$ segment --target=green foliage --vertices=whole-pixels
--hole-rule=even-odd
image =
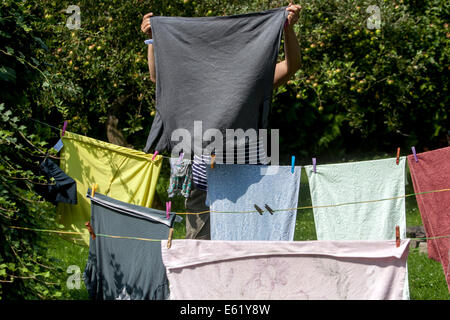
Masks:
[[[41,149],[45,144],[43,135],[29,134],[34,129],[25,121],[32,109],[32,102],[28,93],[34,82],[39,83],[42,76],[39,71],[40,62],[36,58],[35,49],[45,47],[40,39],[34,35],[30,26],[33,18],[30,12],[30,8],[25,2],[9,1],[2,1],[0,21],[0,136],[0,299],[46,299],[58,297],[60,293],[54,282],[54,273],[57,269],[47,257],[45,244],[39,244],[40,234],[11,227],[44,228],[56,228],[53,205],[42,200],[34,191],[33,185],[46,183],[42,178],[36,175],[36,167],[43,155]]]

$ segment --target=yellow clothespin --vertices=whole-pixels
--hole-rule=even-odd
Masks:
[[[168,247],[170,250],[171,246],[172,239],[173,233],[173,228],[170,228],[169,233],[167,245],[167,249]]]
[[[98,184],[94,183],[96,184],[93,184],[91,192],[91,196],[93,199],[96,190],[98,186]]]

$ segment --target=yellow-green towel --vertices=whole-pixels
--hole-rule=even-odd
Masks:
[[[84,224],[90,220],[90,202],[86,195],[88,189],[94,184],[98,184],[97,191],[112,198],[125,202],[151,208],[162,163],[162,157],[158,155],[152,163],[153,155],[79,135],[67,131],[62,138],[64,146],[61,152],[60,168],[77,182],[77,195],[78,205],[59,203],[57,210],[60,215],[62,224],[67,228],[84,234],[83,240],[88,246],[89,242],[89,234]]]

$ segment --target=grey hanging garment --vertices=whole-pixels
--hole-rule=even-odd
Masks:
[[[88,196],[91,200],[91,225],[95,234],[100,235],[90,240],[88,261],[84,273],[84,282],[91,298],[97,300],[158,300],[167,299],[169,292],[165,268],[162,262],[160,241],[149,241],[130,239],[106,237],[101,235],[117,236],[134,238],[161,239],[167,240],[170,228],[176,220],[180,222],[181,218],[172,213],[167,220],[165,212],[158,210],[130,204],[110,198],[97,192],[92,199],[88,190]]]
[[[202,133],[211,128],[219,129],[225,138],[225,129],[257,129],[266,128],[272,95],[274,74],[283,28],[288,12],[282,7],[261,12],[229,16],[209,17],[175,17],[155,16],[151,18],[156,70],[156,115],[144,151],[157,150],[171,150],[179,141],[171,141],[172,132],[179,128],[187,129],[193,140],[194,134],[194,121],[201,121]],[[192,139],[190,152],[194,150],[194,144]],[[202,147],[209,145],[207,140]]]

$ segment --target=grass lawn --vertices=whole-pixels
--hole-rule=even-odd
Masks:
[[[430,259],[424,253],[419,253],[418,249],[411,249],[408,259],[408,269],[411,300],[450,300],[450,296],[444,276],[443,268],[440,263]],[[78,266],[82,274],[86,263],[89,248],[74,244],[55,235],[48,235],[48,254],[55,259],[55,263],[64,271],[61,274],[61,286],[63,289],[62,299],[89,299],[84,283],[81,281],[80,289],[75,289],[69,290],[65,283],[70,274],[65,272],[70,265]],[[298,210],[294,240],[298,241],[307,240],[316,240],[316,236],[312,209]],[[407,226],[415,226],[422,225],[420,214],[416,202],[415,197],[407,197],[406,202]],[[298,206],[310,206],[311,202],[308,183],[305,171],[302,171],[300,194],[299,202]],[[167,199],[168,173],[166,160],[158,183],[157,192],[164,203]],[[174,238],[184,238],[185,232],[185,227],[184,222],[176,224],[174,232]],[[181,212],[185,210],[182,198],[172,201],[172,210]],[[408,182],[406,186],[406,194],[414,193],[414,191],[408,174]]]

